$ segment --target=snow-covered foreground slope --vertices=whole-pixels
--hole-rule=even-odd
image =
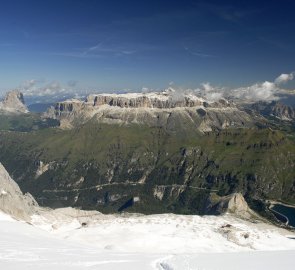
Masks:
[[[124,216],[116,215],[104,215],[97,212],[91,212],[75,210],[71,208],[65,208],[56,210],[40,212],[40,215],[34,215],[32,219],[33,224],[50,232],[56,236],[91,245],[101,250],[107,250],[117,252],[158,253],[183,253],[241,251],[295,249],[295,241],[291,240],[285,236],[289,232],[256,220],[255,224],[249,221],[242,220],[228,214],[221,216],[201,216],[165,214],[157,215],[140,215],[136,214]]]
[[[44,231],[25,223],[13,220],[4,214],[0,214],[0,269],[14,269],[47,270],[56,269],[60,270],[67,269],[154,269],[149,265],[159,256],[151,255],[146,255],[138,256],[134,254],[120,254],[104,252],[92,247],[53,236]]]
[[[81,211],[77,216],[77,210],[67,209],[61,209],[53,211],[41,210],[40,214],[36,214],[32,220],[33,226],[26,223],[14,220],[4,214],[0,213],[0,269],[7,269],[128,269],[202,269],[206,270],[229,269],[293,269],[293,259],[295,255],[295,240],[290,239],[291,233],[263,223],[253,223],[238,219],[229,215],[218,217],[183,216],[166,214],[162,215],[143,216],[135,215],[124,217],[125,216],[103,215],[98,213]]]

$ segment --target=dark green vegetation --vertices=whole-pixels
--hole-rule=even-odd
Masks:
[[[179,213],[203,213],[210,192],[225,195],[238,191],[243,193],[252,207],[261,212],[265,210],[263,202],[266,199],[282,200],[291,203],[295,203],[295,142],[293,134],[265,127],[246,129],[229,129],[202,134],[193,127],[172,132],[164,127],[148,127],[141,125],[112,125],[102,124],[92,121],[72,130],[61,130],[57,128],[50,128],[34,130],[31,120],[26,129],[24,120],[19,120],[16,130],[32,130],[30,132],[8,131],[10,121],[1,122],[0,143],[0,160],[23,190],[31,192],[40,204],[53,207],[70,206],[99,210],[103,212],[116,212],[128,202],[134,205],[127,210],[148,213],[172,212]]]
[[[0,130],[18,131],[27,132],[29,131],[42,129],[50,127],[58,126],[59,124],[60,123],[56,120],[52,119],[41,119],[39,114],[32,114],[34,113],[26,114],[1,114],[0,112]]]

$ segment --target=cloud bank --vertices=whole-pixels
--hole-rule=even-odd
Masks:
[[[276,78],[275,83],[277,84],[279,84],[288,83],[286,82],[290,81],[294,79],[294,75],[295,73],[293,72],[289,74],[281,74],[280,76]]]
[[[234,98],[242,99],[252,101],[268,101],[275,100],[279,99],[278,95],[282,92],[283,88],[281,88],[281,86],[289,81],[293,80],[294,77],[293,72],[289,74],[282,74],[276,78],[273,82],[266,81],[262,83],[257,83],[252,85],[248,87],[243,87],[236,89],[232,90],[231,93],[232,94]]]
[[[224,87],[214,86],[207,82],[201,84],[199,88],[193,89],[185,89],[173,88],[174,93],[172,95],[173,99],[176,95],[178,98],[182,96],[181,95],[193,93],[201,97],[210,102],[214,102],[219,100],[223,98],[225,99],[240,100],[249,101],[247,102],[268,101],[277,100],[281,97],[278,96],[285,90],[282,87],[282,85],[287,83],[295,78],[294,72],[287,74],[282,74],[276,78],[273,82],[268,81],[260,82],[254,84],[249,86],[236,88],[233,89]],[[175,93],[178,93],[177,96]]]
[[[19,90],[23,92],[24,95],[29,97],[36,96],[40,97],[49,96],[61,96],[66,94],[75,93],[75,87],[78,83],[75,81],[71,81],[66,85],[64,85],[58,81],[46,82],[45,81],[32,79],[33,80],[28,80],[22,83],[20,87],[19,86]]]
[[[173,100],[183,100],[186,94],[193,94],[203,98],[210,102],[214,102],[223,98],[233,100],[242,100],[250,102],[278,100],[284,91],[283,85],[295,79],[295,73],[294,72],[287,74],[283,73],[272,81],[259,82],[249,86],[244,87],[232,88],[211,85],[209,82],[202,83],[198,88],[192,89],[187,89],[175,86],[173,82],[169,83],[169,87],[166,91],[170,95]],[[19,89],[28,97],[58,97],[61,99],[65,97],[85,96],[89,93],[89,89],[85,91],[78,90],[77,86],[78,82],[76,81],[70,81],[65,84],[63,84],[57,81],[48,82],[40,80],[35,80],[34,79],[23,82]],[[157,92],[160,90],[155,90],[144,87],[142,89],[142,93]]]

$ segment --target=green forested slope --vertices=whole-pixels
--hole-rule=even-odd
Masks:
[[[8,131],[2,130],[0,134],[0,160],[20,185],[23,190],[31,192],[41,204],[56,207],[69,205],[89,209],[96,209],[106,212],[115,212],[132,198],[139,196],[139,200],[128,210],[149,213],[161,212],[202,213],[207,198],[210,192],[225,195],[239,190],[250,200],[278,199],[295,203],[295,144],[292,136],[283,132],[267,128],[239,129],[230,129],[201,134],[191,126],[171,132],[164,127],[149,127],[141,125],[115,125],[99,124],[91,121],[73,130],[62,130],[55,128],[48,128],[31,132]],[[42,174],[35,175],[41,163],[47,168]]]

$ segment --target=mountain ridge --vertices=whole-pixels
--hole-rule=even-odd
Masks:
[[[204,99],[193,94],[179,95],[172,91],[166,91],[162,92],[146,93],[112,94],[104,94],[90,95],[83,101],[75,99],[68,100],[58,103],[44,114],[44,117],[58,119],[61,123],[61,128],[72,128],[85,123],[93,118],[99,123],[116,124],[146,124],[150,126],[164,126],[169,124],[173,118],[172,122],[182,121],[189,122],[200,132],[210,131],[214,129],[222,129],[231,126],[240,127],[247,126],[251,126],[251,118],[247,113],[238,109],[233,103],[223,99],[212,102],[207,102]]]

